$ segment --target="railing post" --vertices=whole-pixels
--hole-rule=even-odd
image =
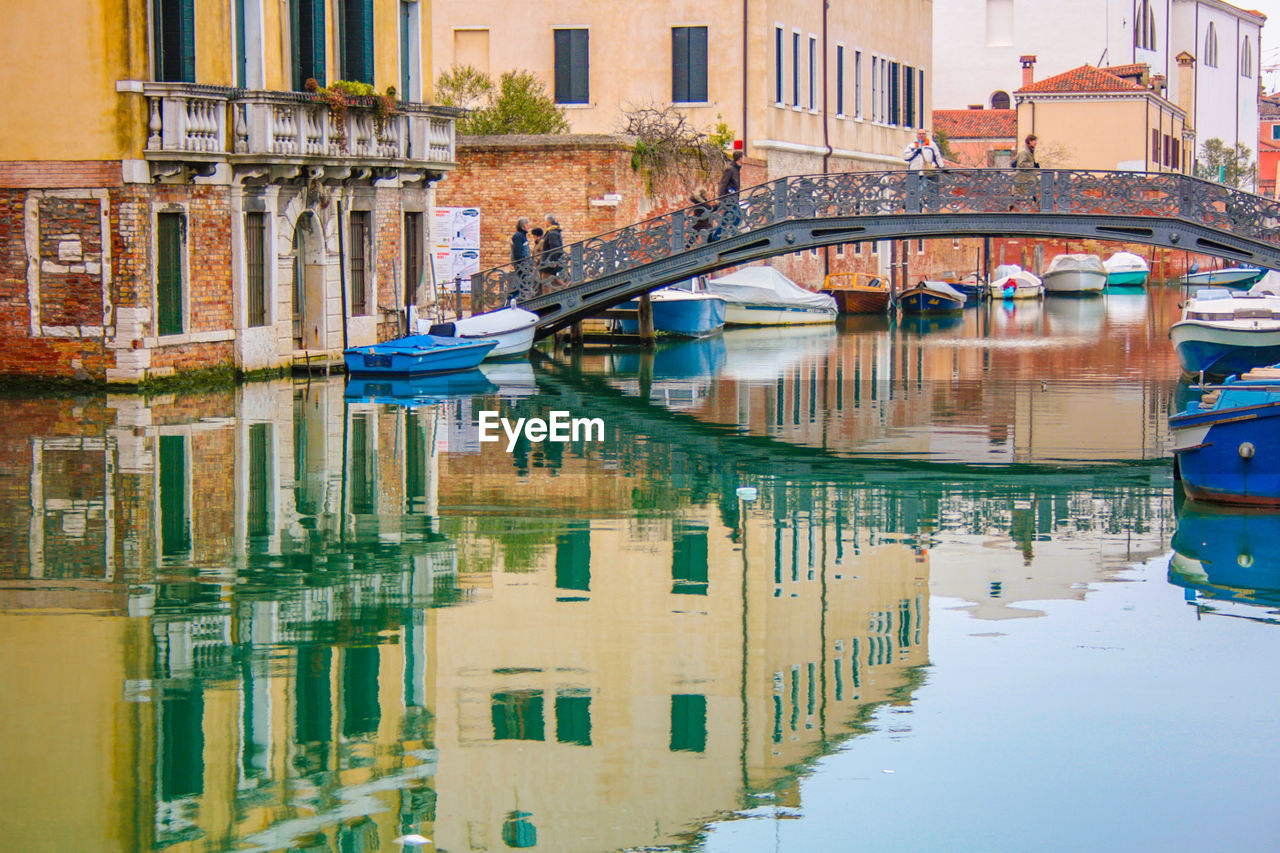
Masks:
[[[1058,173],[1053,170],[1042,170],[1040,176],[1040,191],[1039,195],[1040,213],[1051,213],[1056,211],[1055,182]]]
[[[566,284],[581,282],[585,277],[583,270],[584,266],[583,251],[583,247],[581,243],[574,243],[569,247],[570,265],[566,273],[564,280]]]
[[[905,212],[910,213],[920,213],[922,208],[921,199],[921,185],[923,172],[918,170],[907,171],[906,180],[906,189]]]
[[[773,222],[782,222],[789,218],[789,211],[788,207],[789,195],[789,188],[788,179],[784,178],[775,180],[773,190]]]
[[[686,218],[684,210],[678,210],[671,214],[671,244],[670,248],[673,255],[685,250],[687,242],[685,234],[685,224]]]

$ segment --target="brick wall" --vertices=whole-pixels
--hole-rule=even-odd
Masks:
[[[22,161],[0,162],[0,188],[35,189],[64,188],[104,188],[118,186],[122,181],[120,160],[108,161]]]

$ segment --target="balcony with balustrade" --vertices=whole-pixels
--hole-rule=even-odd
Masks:
[[[183,83],[149,83],[145,87],[148,121],[144,153],[154,176],[173,173],[184,166],[196,175],[211,175],[220,163],[251,171],[274,167],[308,167],[341,176],[349,169],[368,169],[380,175],[395,171],[415,173],[430,181],[455,167],[454,110],[411,102],[396,102],[394,112],[380,114],[375,98],[355,98],[345,110],[334,110],[315,94],[297,92],[251,90]]]

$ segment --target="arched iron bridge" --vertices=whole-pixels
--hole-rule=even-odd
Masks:
[[[965,169],[960,170],[869,172],[794,176],[755,186],[713,203],[710,210],[684,209],[567,245],[558,282],[543,283],[533,264],[493,268],[471,276],[473,311],[499,307],[515,297],[521,306],[541,315],[537,333],[542,337],[650,290],[724,268],[805,249],[852,242],[910,238],[990,236],[1069,237],[1147,244],[1221,257],[1242,264],[1280,269],[1280,202],[1177,173]]]

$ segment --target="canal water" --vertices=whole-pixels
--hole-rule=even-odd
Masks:
[[[595,347],[429,382],[348,382],[342,377],[284,380],[162,396],[5,397],[0,478],[0,847],[25,851],[387,851],[412,832],[440,851],[1187,850],[1276,849],[1275,765],[1280,697],[1280,518],[1187,504],[1172,479],[1166,416],[1195,393],[1180,381],[1168,334],[1182,294],[1158,288],[1090,299],[991,304],[946,321],[845,318],[837,328],[732,331],[712,340],[641,349]],[[484,412],[513,421],[562,413],[600,423],[569,441],[481,441]]]

